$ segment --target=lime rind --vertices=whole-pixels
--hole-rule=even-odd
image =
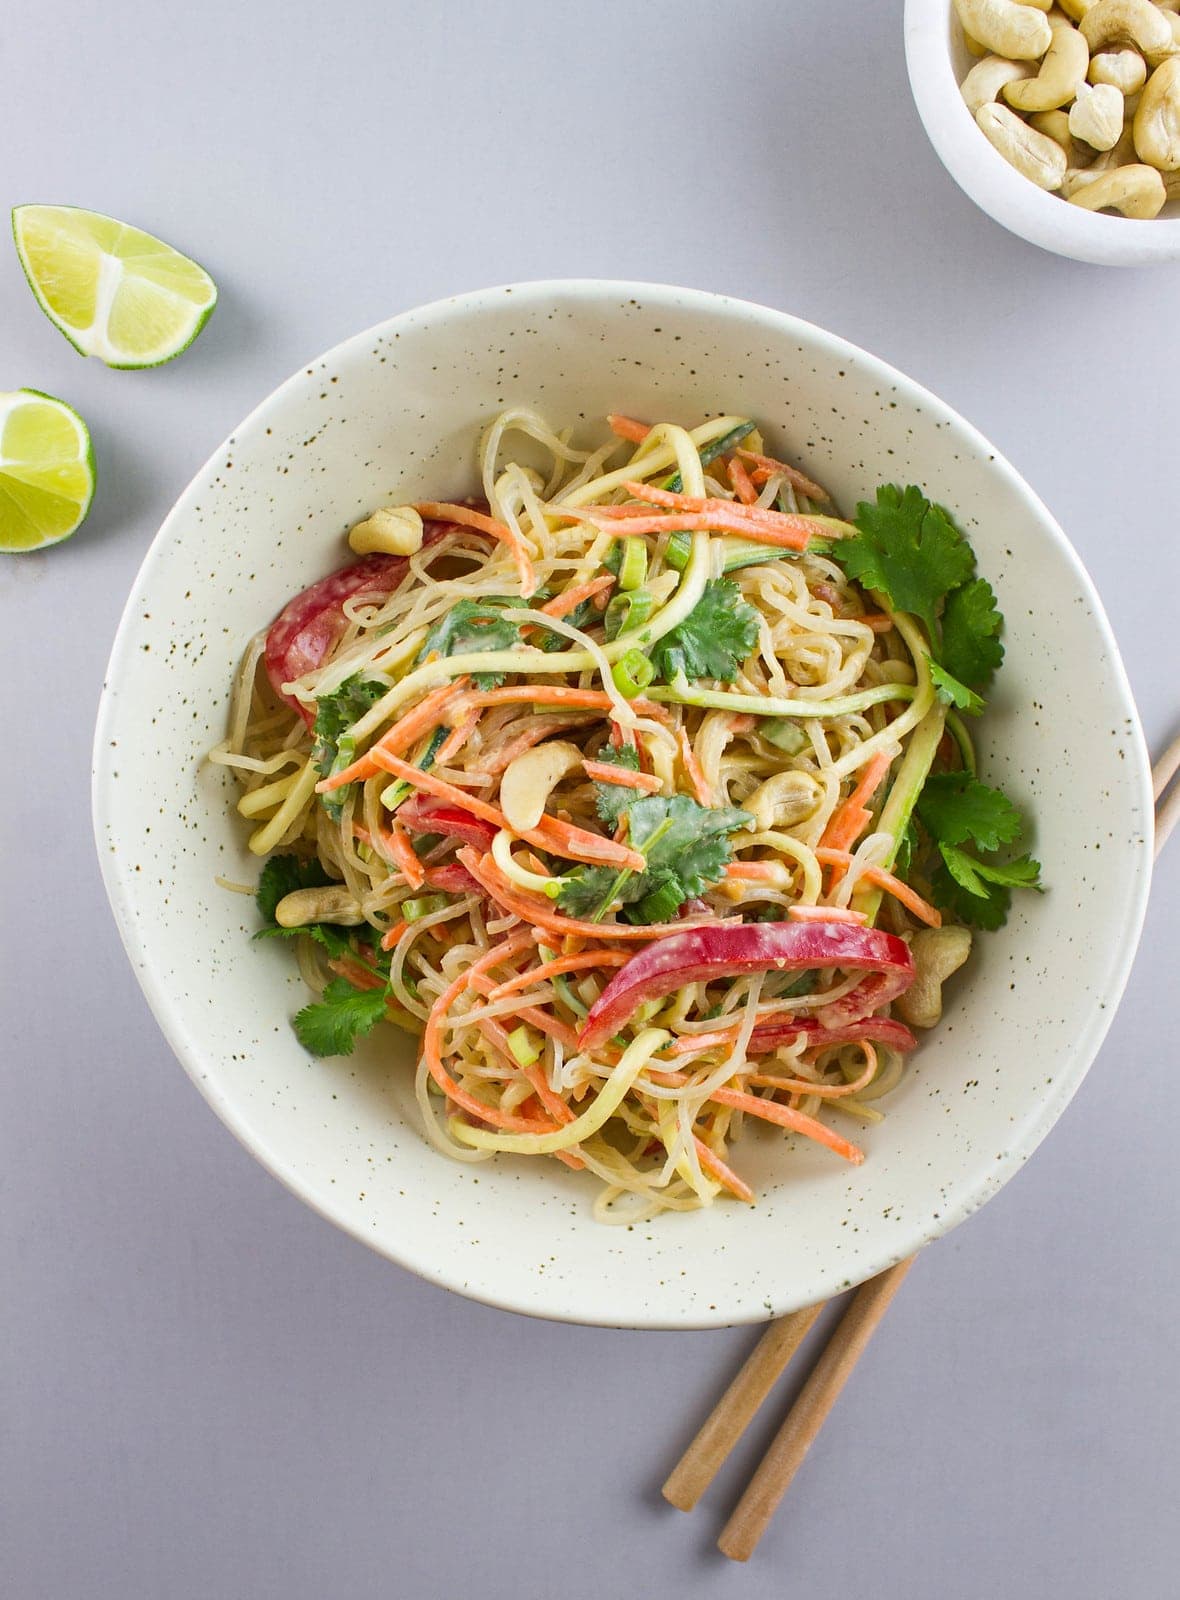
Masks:
[[[165,364],[185,351],[201,332],[217,304],[217,287],[205,268],[156,237],[103,214],[77,207],[28,204],[12,208],[12,229],[18,257],[30,287],[44,314],[82,356],[92,355],[118,370],[141,370]],[[159,337],[145,341],[144,333],[155,326]]]

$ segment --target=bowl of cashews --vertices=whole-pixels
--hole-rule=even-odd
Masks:
[[[1097,264],[1138,265],[1180,259],[1180,0],[905,0],[905,40],[908,71],[918,111],[935,150],[955,181],[983,210],[1014,233],[1047,250]]]

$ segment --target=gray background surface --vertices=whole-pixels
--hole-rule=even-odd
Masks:
[[[308,357],[374,320],[451,291],[544,275],[634,276],[722,290],[792,310],[869,347],[955,404],[1012,458],[1071,533],[1107,604],[1154,749],[1180,722],[1175,420],[1180,389],[1177,268],[1122,272],[1061,261],[1006,235],[958,193],[925,141],[906,87],[899,4],[696,3],[320,4],[60,3],[10,17],[0,124],[6,204],[27,199],[81,203],[136,221],[198,256],[218,278],[223,301],[201,340],[174,366],[136,375],[82,362],[37,312],[12,252],[0,246],[0,387],[37,386],[71,400],[91,421],[102,474],[92,517],[70,546],[0,562],[3,727],[3,1102],[0,1112],[0,1589],[15,1600],[317,1600],[323,1596],[517,1600],[777,1594],[1163,1600],[1176,1594],[1178,1251],[1173,1157],[1180,1061],[1174,1026],[1180,845],[1162,865],[1130,990],[1092,1075],[1042,1152],[1003,1194],[917,1265],[750,1567],[730,1567],[712,1549],[718,1528],[782,1409],[772,1406],[692,1519],[662,1505],[657,1485],[755,1335],[750,1331],[643,1335],[545,1325],[466,1303],[417,1281],[331,1229],[265,1175],[217,1122],[169,1055],[123,957],[99,882],[88,822],[89,741],[106,655],[132,575],[173,498],[234,422]]]

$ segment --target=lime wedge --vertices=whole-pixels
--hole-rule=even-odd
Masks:
[[[197,336],[217,302],[216,285],[200,266],[153,236],[101,214],[74,207],[29,204],[13,208],[14,241],[27,279],[43,311],[82,355],[96,356],[114,368],[137,369],[159,365],[179,355]]]
[[[82,418],[66,403],[33,390],[0,392],[0,551],[28,551],[59,542],[72,534],[85,518],[93,496],[96,474],[89,432]]]

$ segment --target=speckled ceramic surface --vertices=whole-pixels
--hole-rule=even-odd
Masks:
[[[544,1317],[629,1326],[693,1327],[762,1319],[829,1295],[878,1271],[958,1223],[997,1190],[1032,1152],[1077,1088],[1108,1026],[1135,951],[1149,882],[1151,805],[1146,755],[1125,676],[1098,599],[1065,537],[1014,470],[953,412],[891,368],[819,329],[772,310],[691,290],[576,281],[490,290],[418,309],[351,340],[297,374],[244,422],[183,494],[144,561],[115,642],[95,740],[95,831],[106,884],[132,963],[167,1038],[213,1109],[269,1169],[322,1214],[404,1266],[466,1295]],[[347,559],[342,534],[358,513],[382,501],[457,495],[474,490],[473,441],[491,413],[516,402],[596,428],[607,409],[691,422],[708,412],[739,411],[759,418],[770,441],[829,485],[847,508],[885,479],[915,481],[959,513],[1008,618],[1007,660],[980,736],[983,770],[1051,826],[1033,838],[1050,892],[1024,896],[1005,930],[984,939],[951,993],[943,1025],[921,1045],[881,1124],[864,1131],[865,1165],[851,1170],[822,1151],[768,1131],[740,1144],[737,1159],[761,1196],[756,1210],[728,1203],[621,1231],[592,1222],[590,1181],[555,1165],[502,1157],[476,1168],[449,1163],[419,1135],[406,1040],[391,1031],[349,1060],[318,1062],[302,1052],[287,1023],[305,996],[288,951],[251,942],[253,904],[214,885],[215,874],[252,882],[257,875],[222,772],[202,765],[202,753],[224,735],[229,680],[244,643],[296,590]]]
[[[934,149],[954,180],[981,209],[1015,234],[1053,253],[1096,264],[1137,266],[1180,260],[1180,200],[1169,200],[1157,219],[1141,220],[1088,211],[1038,187],[1013,168],[988,142],[964,104],[959,85],[975,62],[966,47],[952,0],[906,0],[904,29],[907,66],[915,104]]]

